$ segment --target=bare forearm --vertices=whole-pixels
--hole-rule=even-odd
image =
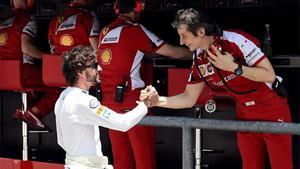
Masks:
[[[273,82],[275,78],[275,74],[274,71],[268,71],[267,69],[259,67],[252,67],[242,66],[243,72],[242,76],[248,79],[259,82]]]
[[[189,108],[193,106],[194,104],[194,102],[186,97],[184,93],[174,96],[168,97],[161,96],[160,98],[159,96],[159,101],[157,105],[159,107],[170,108],[174,109]]]
[[[271,64],[268,60],[269,59],[263,59],[259,64],[254,67],[251,67],[243,65],[242,68],[243,72],[242,76],[250,80],[258,82],[273,82],[275,78],[275,73],[273,68]],[[233,65],[231,69],[232,72],[234,72],[234,68],[235,69],[239,66],[235,63],[233,63]]]
[[[26,47],[22,48],[23,54],[30,56],[34,58],[40,59],[42,58],[42,54],[43,54],[41,50],[36,47],[32,45],[27,45]]]
[[[35,45],[32,38],[28,35],[27,34],[23,34],[21,38],[21,48],[24,55],[27,55],[31,57],[41,59],[42,57],[43,52],[38,48]]]
[[[192,59],[192,52],[190,52],[187,48],[181,47],[177,47],[169,44],[165,44],[155,53],[157,53],[161,55],[166,56],[173,58],[180,59],[184,59],[189,60],[187,59]]]

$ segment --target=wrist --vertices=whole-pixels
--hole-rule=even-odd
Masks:
[[[233,64],[231,68],[231,72],[233,72],[234,73],[236,69],[237,69],[239,65],[237,63],[233,62]]]
[[[142,102],[146,105],[147,108],[151,107],[151,102],[147,99]]]

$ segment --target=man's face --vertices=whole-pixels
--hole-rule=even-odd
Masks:
[[[95,68],[94,66],[86,68],[84,72],[86,79],[87,82],[92,84],[90,85],[93,86],[94,86],[100,83],[101,82],[100,79],[99,72],[102,70],[100,66],[98,64]]]
[[[181,45],[185,45],[190,49],[188,50],[193,51],[197,49],[197,48],[201,48],[201,35],[200,37],[198,33],[197,34],[198,36],[195,36],[192,32],[188,31],[187,26],[188,25],[181,25],[177,30],[178,34],[180,38],[180,43]]]

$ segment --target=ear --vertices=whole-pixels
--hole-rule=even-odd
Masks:
[[[80,78],[84,77],[84,73],[85,75],[84,71],[78,71],[77,74],[79,78]]]
[[[205,34],[205,28],[201,27],[197,30],[197,35],[201,37],[203,37]]]

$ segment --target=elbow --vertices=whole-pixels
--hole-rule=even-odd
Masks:
[[[275,81],[276,77],[276,75],[274,71],[272,71],[269,75],[268,77],[267,75],[266,82],[273,83]]]
[[[196,104],[196,100],[190,100],[192,101],[188,101],[190,102],[188,103],[186,108],[191,108]]]
[[[29,47],[25,45],[22,45],[21,48],[23,54],[25,55],[29,55],[30,51]]]
[[[116,130],[123,132],[126,132],[133,126],[129,124],[130,123],[124,122],[118,126]]]

